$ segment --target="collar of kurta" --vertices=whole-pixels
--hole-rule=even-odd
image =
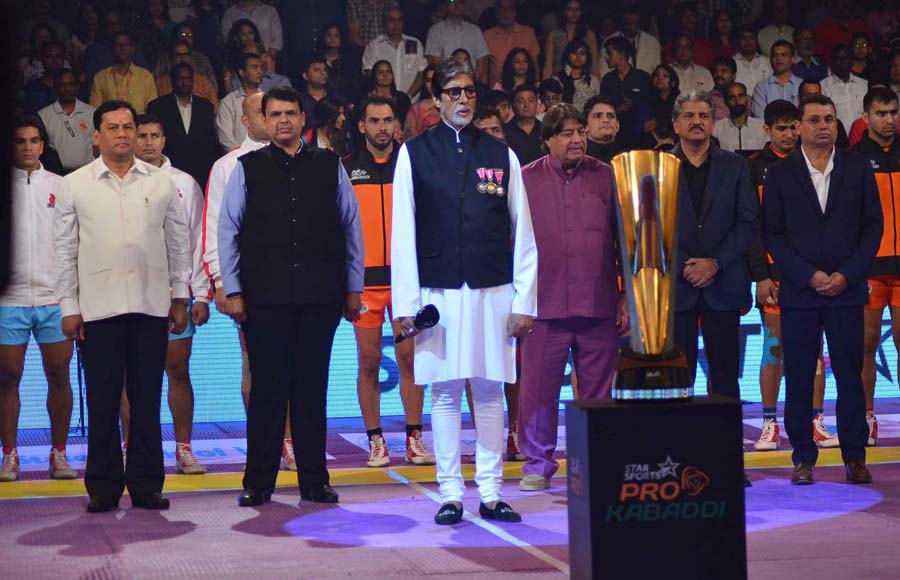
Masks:
[[[105,164],[102,157],[97,157],[96,164],[93,168],[93,171],[95,179],[99,179],[107,175],[119,177]],[[132,166],[129,168],[128,173],[139,173],[145,175],[149,174],[146,164],[136,158],[132,158]]]
[[[478,133],[477,129],[470,123],[458,130],[452,127],[442,118],[441,123],[438,123],[437,128],[438,133],[443,137],[445,136],[450,139],[455,143],[463,142],[466,139],[473,139]]]
[[[571,179],[577,176],[583,168],[585,164],[585,158],[580,159],[575,165],[571,173],[567,172],[563,167],[561,161],[551,154],[548,154],[547,157],[550,167],[558,174],[565,179]]]
[[[305,148],[301,139],[300,145],[293,156],[289,155],[285,150],[271,141],[265,148],[269,151],[271,155],[281,161],[286,161],[301,158],[309,148]]]

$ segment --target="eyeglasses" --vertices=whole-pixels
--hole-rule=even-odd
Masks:
[[[193,37],[194,35],[194,33],[190,31],[183,31],[179,33],[178,36],[183,37]]]
[[[464,90],[467,98],[471,99],[476,97],[477,93],[476,87],[473,84],[465,87],[454,87],[442,89],[442,93],[446,94],[450,100],[455,101],[459,100]]]

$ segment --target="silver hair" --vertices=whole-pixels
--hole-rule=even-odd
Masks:
[[[711,95],[707,92],[699,90],[690,90],[679,94],[674,104],[672,116],[673,122],[677,121],[681,113],[685,103],[692,102],[701,103],[705,103],[710,107],[710,111],[713,116],[715,115],[715,103]]]
[[[475,73],[470,61],[460,58],[448,58],[439,63],[436,68],[432,80],[432,94],[437,98],[440,94],[444,86],[458,76],[468,76],[475,80]]]

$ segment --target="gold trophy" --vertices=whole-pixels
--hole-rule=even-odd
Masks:
[[[620,154],[612,159],[617,191],[618,238],[622,265],[622,282],[628,303],[631,333],[630,346],[621,349],[613,396],[617,400],[665,400],[689,398],[693,396],[693,383],[684,352],[674,344],[674,316],[676,279],[678,189],[681,162],[674,154],[643,150]]]

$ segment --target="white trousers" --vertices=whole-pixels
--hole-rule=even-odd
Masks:
[[[461,406],[466,378],[432,383],[432,400],[431,419],[438,480],[442,503],[462,502],[465,487],[461,469]],[[504,430],[503,383],[482,378],[470,378],[476,428],[476,479],[482,503],[498,501],[501,496],[503,462],[502,458]]]

